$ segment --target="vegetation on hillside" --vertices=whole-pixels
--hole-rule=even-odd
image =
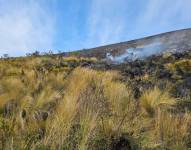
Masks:
[[[191,114],[189,106],[191,106],[189,78],[191,71],[191,53],[187,52],[179,57],[172,54],[161,56],[152,57],[145,60],[116,65],[100,61],[95,58],[85,58],[54,56],[33,56],[22,58],[8,58],[0,60],[0,149],[7,150],[12,149],[57,150],[118,150],[122,149],[133,150],[186,150],[191,148]]]

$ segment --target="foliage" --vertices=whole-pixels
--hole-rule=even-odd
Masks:
[[[140,99],[140,103],[143,109],[150,115],[154,115],[155,111],[157,111],[158,108],[165,106],[172,106],[176,104],[176,100],[170,96],[167,90],[162,91],[159,89],[155,87],[155,88],[144,92]]]
[[[160,79],[160,83],[154,76],[152,72],[147,71],[145,74],[139,70],[155,67],[161,71],[161,62],[166,63],[167,60],[173,61],[173,68],[179,66],[180,69],[185,70],[184,74],[189,73],[189,60],[187,59],[174,62],[176,60],[170,56],[164,56],[160,62],[156,62],[152,60],[147,62],[134,62],[134,64],[126,64],[127,70],[122,70],[123,66],[113,66],[114,70],[106,69],[106,64],[102,64],[95,58],[89,58],[53,56],[32,56],[21,58],[0,59],[0,149],[76,149],[83,150],[90,149],[94,150],[101,149],[106,150],[125,149],[136,150],[141,149],[146,150],[181,149],[189,149],[190,139],[190,130],[191,115],[189,111],[179,111],[184,109],[173,96],[169,89],[164,89],[165,80]],[[123,72],[128,72],[127,76]],[[149,85],[154,83],[154,87]],[[138,69],[132,70],[138,66]]]

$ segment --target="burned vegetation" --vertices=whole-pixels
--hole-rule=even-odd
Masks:
[[[78,149],[83,150],[87,149],[98,150],[162,150],[166,149],[173,150],[186,150],[191,148],[191,55],[191,51],[186,51],[182,53],[166,53],[161,55],[151,56],[146,59],[129,61],[118,64],[114,64],[106,60],[102,60],[92,57],[85,58],[73,55],[69,57],[60,55],[52,56],[32,56],[21,58],[8,58],[0,60],[0,149],[65,149]]]

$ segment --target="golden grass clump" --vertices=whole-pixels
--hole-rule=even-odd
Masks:
[[[157,142],[163,146],[163,148],[177,149],[179,148],[186,149],[186,145],[190,142],[189,140],[191,133],[190,134],[191,127],[190,129],[191,116],[189,113],[181,114],[183,115],[178,115],[164,111],[160,111],[157,115],[155,123],[155,129]]]
[[[5,79],[0,82],[2,90],[2,93],[0,95],[0,109],[2,109],[2,108],[9,100],[13,100],[18,101],[24,96],[25,90],[23,83],[18,79],[16,78],[7,78],[9,79]]]
[[[170,63],[166,65],[166,68],[173,72],[178,71],[178,72],[187,73],[191,73],[191,60],[189,59],[183,59],[178,61],[177,61],[174,63]]]
[[[57,113],[54,120],[52,121],[53,123],[49,128],[49,133],[46,139],[46,143],[49,143],[58,145],[66,140],[74,126],[79,124],[80,128],[79,132],[81,133],[81,139],[78,144],[79,144],[79,149],[87,149],[87,145],[88,139],[92,138],[93,131],[100,126],[102,126],[102,133],[111,135],[118,132],[125,124],[126,120],[131,119],[135,110],[135,106],[132,105],[133,103],[130,93],[127,89],[125,85],[116,80],[117,74],[116,72],[105,72],[107,73],[81,68],[76,68],[67,80],[66,83],[67,87],[65,90],[65,94],[57,109]],[[58,140],[52,140],[53,137]],[[80,120],[78,123],[78,116]]]
[[[144,92],[140,99],[140,104],[144,111],[149,115],[153,116],[155,112],[160,107],[165,106],[169,107],[167,106],[172,106],[176,104],[176,99],[171,97],[169,94],[168,90],[161,91],[159,88],[155,87],[155,88]]]
[[[64,61],[68,62],[69,61],[79,61],[77,57],[73,56],[68,57],[64,58]]]

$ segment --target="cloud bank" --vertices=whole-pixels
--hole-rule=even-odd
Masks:
[[[88,43],[90,45],[101,45],[110,43],[110,42],[119,40],[121,35],[123,35],[125,28],[126,21],[123,15],[128,16],[126,15],[125,14],[126,10],[126,6],[121,4],[127,3],[129,1],[123,0],[116,0],[118,1],[112,0],[92,0],[92,1],[89,12],[87,13],[89,14],[87,20],[88,32],[88,42],[85,43]]]
[[[43,51],[52,49],[53,50],[62,50],[87,48],[124,41],[169,31],[191,27],[191,0],[141,0],[137,1],[133,0],[78,0],[80,1],[72,0],[69,1],[65,0],[0,0],[0,55],[7,53],[13,56],[19,56],[36,50]]]
[[[189,0],[142,0],[138,1],[130,0],[92,0],[91,6],[89,11],[88,22],[88,29],[89,37],[88,42],[90,46],[100,45],[104,45],[110,43],[118,42],[142,37],[169,31],[179,29],[191,27],[191,1]]]
[[[4,54],[8,54],[12,56],[17,56],[24,55],[25,53],[37,50],[43,50],[47,49],[52,48],[54,29],[54,19],[51,15],[46,8],[46,4],[41,2],[43,1],[33,0],[26,0],[28,1],[20,0],[0,0],[0,55]]]

